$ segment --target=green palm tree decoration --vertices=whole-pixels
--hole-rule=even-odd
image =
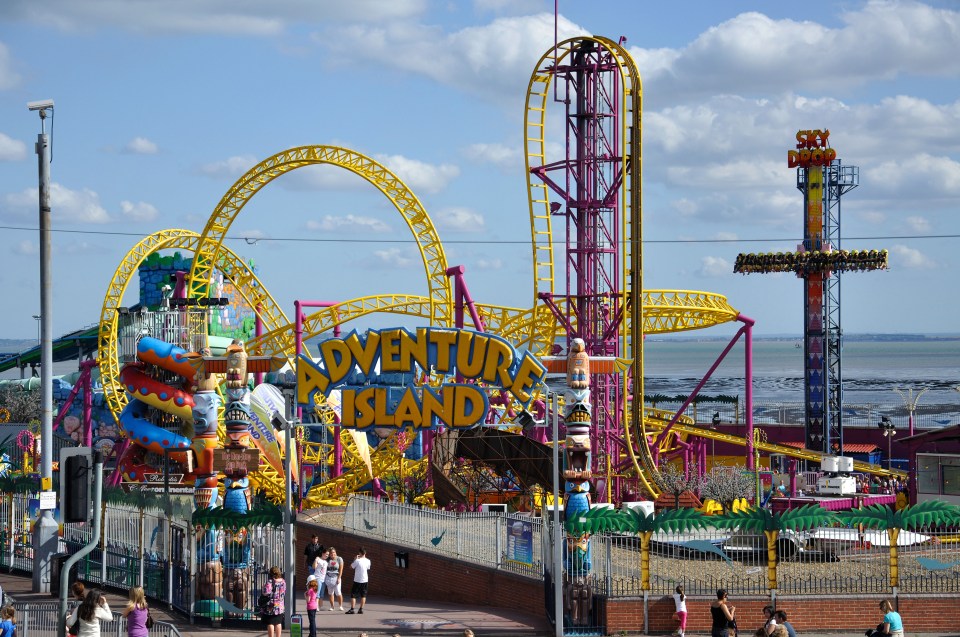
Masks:
[[[858,509],[840,512],[838,516],[842,521],[852,526],[861,525],[868,528],[886,530],[890,544],[890,587],[899,587],[898,558],[898,538],[901,530],[916,530],[928,525],[960,523],[960,507],[938,500],[930,500],[898,510],[878,504]]]
[[[719,528],[739,528],[746,531],[762,531],[767,541],[768,569],[768,589],[777,589],[777,542],[780,532],[786,530],[801,531],[836,523],[836,515],[816,505],[807,505],[780,513],[763,508],[752,508],[748,510],[716,516],[712,520],[712,524]]]
[[[627,530],[637,533],[640,539],[641,557],[641,584],[643,590],[650,590],[650,544],[653,533],[665,531],[680,533],[706,526],[706,519],[700,511],[690,508],[667,509],[655,514],[646,514],[640,509],[629,509],[623,514],[630,524]]]
[[[265,526],[278,527],[282,524],[283,512],[281,508],[271,503],[266,503],[243,513],[221,507],[217,507],[210,509],[196,509],[193,514],[192,523],[208,529],[216,529],[236,532],[241,529],[256,526]]]

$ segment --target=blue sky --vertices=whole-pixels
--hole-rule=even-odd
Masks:
[[[450,265],[464,264],[470,292],[480,302],[526,307],[532,304],[531,264],[523,153],[523,106],[529,75],[554,38],[554,3],[528,0],[355,0],[351,2],[208,0],[129,2],[125,0],[5,0],[0,6],[0,282],[8,297],[0,317],[0,337],[35,338],[39,306],[36,137],[41,123],[25,102],[49,98],[57,101],[53,123],[54,331],[60,333],[97,322],[108,281],[125,254],[143,236],[168,227],[201,231],[213,208],[235,180],[261,160],[295,145],[343,145],[388,165],[417,194],[437,227]],[[884,248],[890,250],[890,271],[844,275],[842,323],[845,332],[957,332],[960,301],[955,280],[960,250],[960,15],[954,2],[608,2],[560,1],[560,39],[580,35],[623,36],[642,73],[644,94],[644,255],[646,288],[703,290],[726,295],[736,309],[757,320],[757,334],[801,333],[802,288],[793,275],[735,275],[731,269],[737,253],[793,250],[801,237],[802,199],[785,158],[798,129],[827,128],[843,164],[860,166],[860,186],[843,198],[842,231],[845,249]],[[276,180],[254,197],[232,226],[228,246],[257,264],[266,287],[291,315],[295,299],[345,300],[373,294],[426,292],[423,266],[401,218],[374,188],[342,169],[300,169]],[[733,325],[710,329],[709,336],[734,331]]]

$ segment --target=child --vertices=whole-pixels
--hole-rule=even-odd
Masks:
[[[675,603],[675,613],[679,622],[679,626],[675,633],[679,637],[684,637],[687,617],[687,610],[685,602],[685,596],[682,584],[678,585],[675,590],[675,594],[673,595]]]
[[[316,615],[318,608],[319,593],[317,580],[315,578],[309,580],[307,584],[307,588],[305,593],[306,605],[309,623],[309,637],[316,637]]]
[[[7,605],[0,609],[0,637],[14,637],[16,629],[15,611],[12,606]]]

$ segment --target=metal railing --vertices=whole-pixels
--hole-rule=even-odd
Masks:
[[[355,496],[350,499],[343,520],[344,531],[535,578],[542,578],[550,550],[541,518],[487,513],[454,513]],[[820,528],[810,532],[780,531],[774,550],[777,561],[777,592],[794,595],[891,594],[891,558],[889,536],[885,530],[838,528]],[[713,595],[720,587],[738,595],[768,595],[768,543],[763,533],[710,528],[683,533],[656,533],[651,537],[649,574],[651,593],[669,596],[680,583],[689,595]],[[915,532],[900,530],[898,540],[898,565],[900,593],[960,593],[960,529],[937,528]],[[643,596],[640,538],[635,534],[602,533],[591,536],[589,572],[594,593],[612,598]],[[529,565],[507,561],[508,526],[512,520],[531,521],[533,557]]]
[[[386,540],[421,550],[537,578],[541,577],[543,557],[540,538],[543,520],[525,515],[507,515],[495,513],[458,513],[399,503],[378,501],[372,498],[357,495],[350,497],[344,517],[343,528],[358,535]],[[510,531],[514,522],[530,523],[530,563],[513,559]]]
[[[12,602],[12,606],[16,612],[17,632],[17,637],[52,637],[57,635],[58,627],[59,602]],[[124,637],[127,633],[126,618],[114,611],[112,621],[100,623],[100,634],[104,637]],[[153,626],[149,630],[150,637],[183,637],[176,626],[171,623],[163,621],[155,621]]]

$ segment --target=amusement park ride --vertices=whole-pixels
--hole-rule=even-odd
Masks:
[[[267,158],[242,176],[221,199],[200,234],[177,228],[146,236],[124,257],[110,282],[99,321],[99,364],[107,404],[124,436],[115,449],[113,483],[151,480],[169,461],[194,489],[197,508],[213,507],[222,491],[222,505],[235,511],[246,511],[251,490],[279,502],[285,497],[285,465],[280,462],[283,435],[297,435],[296,457],[289,474],[300,485],[304,474],[296,467],[317,466],[303,506],[341,505],[349,495],[391,469],[428,461],[438,425],[456,432],[466,411],[445,412],[443,401],[474,401],[469,392],[446,389],[464,383],[482,388],[480,402],[490,415],[476,420],[523,431],[520,420],[531,413],[543,418],[549,390],[537,372],[559,360],[567,373],[564,412],[566,501],[572,511],[591,507],[589,492],[598,502],[609,503],[659,496],[656,477],[659,462],[681,459],[686,469],[703,473],[710,439],[745,447],[745,466],[752,469],[756,450],[817,462],[843,445],[839,411],[839,271],[885,267],[885,256],[871,260],[839,251],[839,196],[856,185],[856,169],[841,166],[828,144],[828,132],[800,137],[798,184],[805,196],[804,246],[789,263],[805,263],[798,274],[806,279],[807,450],[754,439],[752,422],[751,320],[732,308],[723,295],[697,291],[643,289],[641,166],[642,84],[634,61],[620,43],[602,37],[576,37],[559,43],[540,58],[528,84],[524,132],[533,263],[532,305],[527,309],[477,302],[469,295],[460,266],[450,266],[442,242],[420,200],[390,170],[368,157],[339,146],[299,146]],[[406,223],[422,257],[428,294],[370,295],[337,303],[298,302],[294,321],[290,320],[249,265],[223,244],[233,222],[247,202],[272,180],[304,166],[326,164],[353,172],[383,192]],[[375,312],[411,316],[425,326],[409,330],[371,332],[332,340],[355,354],[366,375],[358,384],[376,382],[372,351],[382,365],[407,356],[417,362],[407,370],[408,385],[364,397],[362,387],[344,387],[337,406],[328,392],[297,391],[304,418],[326,430],[326,443],[311,442],[292,432],[273,432],[274,412],[287,413],[280,390],[250,392],[247,375],[276,370],[285,363],[323,390],[340,359],[323,351],[318,359],[307,355],[304,340],[335,333],[343,326]],[[644,335],[701,329],[737,320],[742,326],[684,405],[674,414],[644,407]],[[745,338],[746,436],[697,427],[683,412],[734,344]],[[194,254],[190,273],[180,273],[171,303],[141,314],[122,311],[122,297],[137,270],[154,252],[178,250]],[[221,303],[213,298],[211,280],[216,270],[226,276],[257,316],[257,332],[247,343],[215,344],[207,325]],[[222,561],[214,537],[198,537],[207,600],[218,596]],[[548,156],[547,112],[561,111],[565,130],[563,157]],[[467,374],[468,358],[457,355],[482,341],[490,366]],[[445,333],[456,334],[456,364],[445,369],[437,363]],[[738,257],[737,272],[765,272],[777,264]],[[403,456],[411,438],[421,434],[424,461],[409,461]],[[362,430],[372,427],[394,430],[371,449]],[[233,551],[235,569],[245,563],[247,552]],[[854,469],[883,473],[883,468],[855,462]],[[434,417],[415,419],[432,400]],[[822,415],[824,396],[830,396],[826,429]],[[394,419],[385,425],[379,418],[390,407]],[[576,361],[588,361],[586,373],[576,373]],[[536,378],[537,384],[527,387],[516,378]]]

